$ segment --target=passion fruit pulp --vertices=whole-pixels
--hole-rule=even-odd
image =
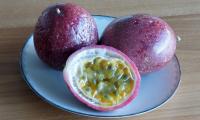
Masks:
[[[93,46],[84,48],[77,51],[70,56],[66,63],[63,73],[64,79],[73,95],[88,106],[94,109],[101,111],[105,111],[114,110],[118,108],[122,107],[128,104],[133,99],[136,97],[139,88],[140,80],[140,76],[138,71],[136,67],[132,61],[124,54],[118,50],[113,48],[100,45],[102,46]]]
[[[134,82],[133,77],[128,66],[122,61],[118,59],[113,59],[109,60],[101,57],[96,57],[91,61],[85,61],[80,67],[77,71],[77,76],[79,76],[79,81],[78,79],[77,83],[82,91],[85,95],[94,98],[97,102],[101,102],[103,105],[108,106],[113,105],[119,103],[123,100],[123,98],[128,96],[129,95],[130,95],[132,88],[133,90]]]

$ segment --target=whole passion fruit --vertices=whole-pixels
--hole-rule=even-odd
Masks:
[[[67,61],[63,73],[65,82],[72,93],[75,97],[88,106],[96,110],[103,111],[110,111],[125,106],[135,98],[138,92],[139,87],[140,83],[140,76],[137,68],[133,62],[123,53],[118,50],[111,47],[101,45],[97,46],[92,46],[83,48],[77,51],[70,56]]]
[[[135,15],[116,19],[106,28],[102,37],[102,44],[106,45],[111,46],[118,49],[123,52],[132,59],[138,68],[140,73],[146,73],[154,71],[159,69],[169,62],[172,58],[175,52],[176,46],[176,36],[174,32],[170,26],[163,20],[157,17],[151,16],[150,15],[138,14],[139,15]]]
[[[96,44],[98,39],[98,36],[96,24],[94,20],[90,14],[83,8],[77,5],[68,3],[69,4],[57,4],[49,7],[44,10],[39,18],[35,28],[34,35],[34,43],[38,56],[46,63],[52,67],[58,69],[62,69],[69,55],[78,49],[82,48],[83,47]]]

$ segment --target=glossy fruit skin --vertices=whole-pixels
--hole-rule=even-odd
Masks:
[[[83,47],[96,44],[98,39],[97,27],[95,22],[89,12],[88,12],[83,8],[77,5],[69,3],[65,4],[59,4],[53,5],[45,9],[42,13],[37,22],[34,33],[34,42],[37,54],[42,60],[43,61],[52,67],[56,69],[61,69],[63,68],[66,61],[70,54],[71,54],[75,51]]]
[[[143,14],[136,14],[138,15],[129,16],[121,18],[119,18],[115,20],[110,24],[108,26],[104,32],[104,33],[101,39],[102,40],[102,44],[106,45],[111,46],[120,50],[130,57],[134,62],[138,68],[140,73],[142,74],[151,72],[159,69],[166,65],[172,58],[174,56],[176,47],[176,36],[174,32],[170,26],[163,20],[157,17],[152,16]]]
[[[133,100],[135,99],[138,94],[140,86],[141,77],[137,67],[136,66],[132,60],[126,55],[120,51],[112,47],[103,45],[95,45],[93,46],[85,47],[78,50],[71,55],[70,56],[66,63],[66,65],[63,71],[63,74],[64,80],[67,86],[73,95],[80,101],[89,107],[95,110],[102,111],[112,111],[118,109],[127,105]],[[131,94],[126,100],[119,104],[115,106],[107,107],[105,107],[94,105],[89,102],[85,101],[80,95],[80,93],[76,93],[73,89],[73,87],[71,83],[70,85],[69,78],[70,80],[70,75],[72,75],[67,72],[67,69],[69,62],[73,61],[73,57],[74,58],[80,53],[86,50],[92,49],[95,48],[99,48],[103,50],[101,51],[105,50],[112,51],[118,54],[130,65],[130,69],[131,69],[134,75],[135,79],[135,85],[134,89]]]

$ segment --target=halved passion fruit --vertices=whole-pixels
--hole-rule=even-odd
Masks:
[[[137,68],[133,62],[123,53],[118,50],[111,47],[100,45],[99,46],[95,45],[96,46],[86,47],[77,51],[71,55],[67,61],[63,72],[64,76],[64,79],[73,95],[88,106],[96,110],[103,111],[108,111],[117,109],[126,105],[135,98],[138,92],[140,81],[140,76]]]

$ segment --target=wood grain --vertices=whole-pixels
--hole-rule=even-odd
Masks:
[[[182,75],[181,77],[182,81],[176,95],[166,104],[157,110],[137,117],[123,118],[129,120],[200,120],[200,79],[199,81],[200,74],[200,0],[178,0],[170,1],[150,0],[146,1],[142,0],[92,0],[76,0],[75,2],[85,7],[93,14],[101,14],[119,16],[137,13],[149,13],[160,16],[168,22],[175,30],[177,34],[181,36],[182,40],[177,47],[177,55],[181,63]],[[0,1],[0,2],[0,120],[7,120],[60,120],[69,119],[92,120],[97,118],[92,118],[75,115],[58,109],[44,102],[29,89],[21,77],[18,63],[20,50],[23,44],[33,30],[33,27],[42,9],[47,6],[58,1],[46,0],[41,1],[37,0],[28,1],[26,0],[17,1],[12,0]],[[61,2],[68,1],[64,0]]]
[[[52,4],[60,2],[63,3],[72,1],[70,2],[76,3],[84,7],[88,10],[93,14],[99,14],[116,16],[120,16],[133,14],[138,13],[147,13],[159,16],[170,16],[181,15],[196,14],[200,13],[200,1],[198,0],[122,0],[69,0],[20,0],[20,2],[16,2],[13,0],[1,0],[0,3],[0,14],[1,18],[0,23],[0,27],[11,27],[32,26],[36,21],[42,10],[46,7]]]

